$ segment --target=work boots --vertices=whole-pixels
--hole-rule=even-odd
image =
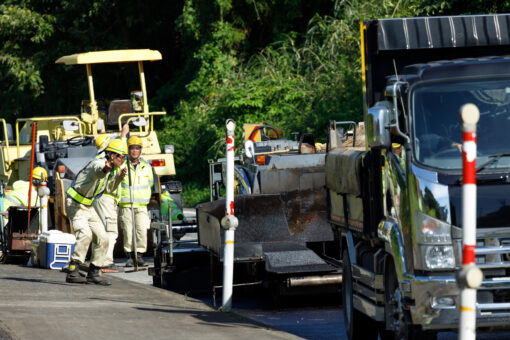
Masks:
[[[101,272],[99,267],[97,267],[91,263],[89,267],[89,270],[86,279],[87,282],[102,285],[107,286],[111,285],[111,281],[101,276]]]
[[[126,252],[126,256],[128,260],[127,261],[125,265],[127,267],[134,267],[134,256],[133,252]]]
[[[66,277],[66,282],[71,283],[87,283],[87,278],[86,278],[80,273],[79,268],[79,263],[74,261],[70,261],[72,262],[69,265],[69,271]]]
[[[143,267],[147,266],[146,262],[143,259],[143,254],[141,253],[137,253],[138,266]]]

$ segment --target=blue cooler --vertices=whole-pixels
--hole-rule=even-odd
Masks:
[[[39,251],[39,262],[41,267],[52,269],[61,269],[68,263],[71,261],[71,256],[73,252],[76,239],[74,235],[62,232],[58,230],[50,230],[42,234],[40,238]]]

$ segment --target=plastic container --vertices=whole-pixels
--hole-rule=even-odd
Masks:
[[[40,238],[39,249],[39,263],[41,267],[52,269],[60,269],[70,262],[76,240],[74,235],[62,232],[58,230],[50,230],[42,234]]]

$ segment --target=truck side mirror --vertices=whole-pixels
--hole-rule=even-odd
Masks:
[[[388,148],[391,146],[390,129],[390,117],[392,109],[392,104],[388,101],[382,101],[376,103],[374,106],[368,109],[366,121],[366,141],[369,147],[381,147]]]

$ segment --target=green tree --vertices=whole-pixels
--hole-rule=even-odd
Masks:
[[[194,55],[199,67],[195,77],[187,86],[188,96],[176,106],[174,115],[165,119],[164,123],[168,128],[160,134],[163,140],[177,144],[176,158],[178,166],[188,178],[205,179],[207,175],[205,158],[215,158],[224,154],[224,123],[227,118],[233,118],[238,122],[237,141],[241,139],[242,123],[257,123],[264,122],[281,128],[287,137],[293,131],[314,133],[319,140],[325,141],[328,120],[362,120],[360,61],[359,20],[379,17],[412,16],[418,14],[420,2],[415,0],[367,2],[359,0],[329,2],[329,15],[314,14],[309,18],[305,33],[289,30],[273,35],[276,41],[266,46],[257,53],[244,53],[251,45],[253,31],[243,25],[251,19],[244,17],[228,0],[215,2],[212,10],[207,11],[207,20],[202,19],[203,5],[201,1],[187,0],[179,22],[192,38],[204,41]],[[256,1],[254,14],[263,21],[276,6],[272,1]],[[286,1],[290,13],[301,1]]]
[[[42,43],[53,33],[55,19],[52,15],[40,14],[14,1],[7,1],[0,5],[0,98],[2,114],[11,113],[18,114],[17,105],[20,101],[27,100],[32,97],[37,97],[44,93],[44,88],[40,71],[41,52],[37,48]]]

